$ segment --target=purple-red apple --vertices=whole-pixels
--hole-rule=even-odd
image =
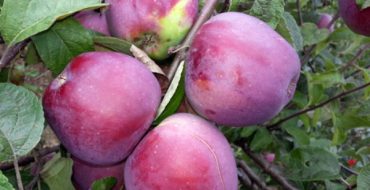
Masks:
[[[148,53],[148,55],[155,59],[163,59],[168,57],[168,51],[169,47],[178,45],[186,35],[195,20],[198,8],[198,0],[116,0],[107,0],[106,2],[110,4],[107,14],[107,19],[109,28],[112,35],[118,37],[128,40],[140,47]]]
[[[43,103],[46,119],[66,149],[76,157],[86,162],[97,165],[110,165],[115,164],[125,159],[149,127],[155,116],[160,101],[161,93],[159,84],[155,77],[142,63],[131,57],[123,54],[110,52],[88,52],[80,55],[73,59],[63,72],[52,82],[46,90],[43,97]]]
[[[186,94],[193,108],[202,116],[219,124],[235,126],[245,126],[263,123],[277,115],[293,96],[300,73],[300,60],[293,47],[267,24],[256,18],[242,13],[230,12],[220,14],[213,17],[203,25],[197,33],[189,50],[186,63],[186,76],[185,80]]]
[[[369,36],[370,36],[370,7],[363,9],[358,5],[357,6],[356,0],[339,0],[339,9],[340,15],[344,21],[347,26],[354,32],[362,35]]]
[[[73,182],[77,190],[90,190],[94,182],[101,179],[109,177],[114,177],[116,180],[116,184],[113,189],[114,190],[121,190],[124,184],[124,163],[120,163],[116,165],[110,166],[97,166],[89,164],[80,160],[76,158],[72,157],[73,159]]]
[[[332,15],[325,13],[322,14],[321,13],[319,19],[317,23],[318,28],[323,29],[321,28],[325,28],[327,29],[331,32],[335,31],[334,30],[334,25],[329,26],[330,23],[333,19]]]
[[[103,34],[108,36],[110,35],[107,24],[105,12],[101,12],[101,13],[94,11],[82,11],[74,16],[74,18],[80,22],[86,29],[89,29]]]
[[[228,142],[221,132],[213,125],[202,118],[189,114],[182,113],[173,115],[164,120],[159,126],[147,134],[135,149],[126,162],[125,171],[125,185],[127,190],[169,189],[198,190],[236,190],[238,183],[237,172],[235,160],[233,153]]]

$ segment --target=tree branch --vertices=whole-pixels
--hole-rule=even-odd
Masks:
[[[290,184],[285,178],[271,167],[270,167],[271,165],[267,163],[261,158],[257,156],[244,144],[244,143],[240,145],[243,150],[264,172],[268,174],[286,190],[298,190]]]
[[[260,179],[253,171],[245,162],[241,160],[237,160],[237,165],[242,169],[252,182],[256,184],[261,190],[269,190],[269,189],[265,183],[265,182]]]
[[[38,153],[38,154],[40,157],[41,158],[51,153],[55,152],[59,150],[60,146],[58,145],[59,146],[50,147],[43,149],[41,149]],[[35,161],[35,160],[34,156],[24,156],[26,157],[21,157],[18,161],[19,166],[24,166],[29,164]],[[7,170],[12,169],[14,167],[12,162],[9,162],[5,163],[0,163],[0,170],[4,171]]]
[[[316,105],[300,111],[290,115],[286,117],[281,119],[275,123],[270,125],[266,126],[268,130],[275,130],[283,123],[291,119],[306,113],[308,112],[324,106],[329,103],[333,101],[341,98],[358,91],[363,89],[369,86],[370,84],[370,82],[369,82],[353,89],[343,92],[331,98]]]
[[[253,183],[249,178],[245,172],[240,168],[238,168],[238,177],[241,183],[242,183],[247,187],[252,189],[253,190],[259,190],[257,186],[254,184]]]
[[[23,41],[19,43],[18,43],[13,46],[7,47],[3,55],[0,60],[0,71],[13,60],[20,51],[21,50],[27,45],[30,40],[28,39]]]
[[[355,61],[361,57],[363,56],[367,49],[368,50],[370,47],[370,43],[366,44],[361,48],[360,49],[350,61],[340,68],[341,71],[343,71],[347,69],[348,67],[352,66],[357,62]]]
[[[171,65],[171,67],[167,76],[171,82],[177,69],[181,61],[185,58],[188,48],[191,44],[194,38],[196,33],[202,25],[203,23],[207,21],[210,16],[212,15],[213,11],[214,10],[217,3],[217,0],[207,0],[200,14],[200,15],[188,34],[183,42],[180,47],[182,47],[181,49],[176,55]]]

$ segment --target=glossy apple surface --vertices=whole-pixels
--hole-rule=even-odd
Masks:
[[[78,158],[86,162],[97,165],[111,165],[119,162],[125,159],[144,133],[149,127],[156,113],[160,100],[160,87],[158,82],[154,76],[142,63],[131,57],[123,54],[110,52],[88,52],[80,55],[73,59],[63,72],[49,86],[46,90],[43,97],[43,103],[46,119],[56,134],[68,151]]]
[[[334,30],[334,25],[332,25],[329,27],[328,27],[330,23],[333,19],[332,15],[325,13],[321,14],[320,13],[320,17],[317,23],[318,28],[323,29],[321,28],[326,28],[331,32],[335,31]]]
[[[268,25],[257,18],[242,13],[231,12],[219,14],[213,17],[203,25],[197,33],[189,50],[186,62],[186,75],[185,82],[186,94],[193,108],[202,116],[219,124],[230,126],[245,126],[263,123],[277,115],[293,96],[300,73],[300,63],[298,55],[291,45]]]
[[[124,183],[124,163],[120,163],[116,165],[110,166],[99,166],[91,165],[80,160],[76,158],[73,158],[73,174],[72,176],[73,182],[77,190],[90,190],[94,182],[101,179],[109,177],[114,177],[116,180],[116,184],[112,190],[119,190],[123,188]]]
[[[131,41],[144,50],[154,59],[163,59],[168,57],[168,48],[179,44],[186,35],[196,18],[198,7],[198,0],[116,0],[107,0],[106,2],[110,4],[107,14],[107,19],[111,34],[115,36]]]
[[[106,16],[104,12],[100,13],[95,11],[82,11],[74,16],[74,18],[80,22],[86,29],[89,29],[103,34],[108,36],[110,35],[107,24],[106,17]]]
[[[126,163],[125,170],[125,184],[127,190],[170,189],[197,190],[236,190],[238,183],[237,172],[235,160],[233,153],[228,142],[221,132],[213,125],[201,118],[194,115],[181,113],[173,115],[164,120],[161,124],[149,133],[145,137],[135,149],[132,155],[130,155]]]
[[[354,32],[362,35],[369,36],[370,36],[370,7],[363,9],[358,5],[357,6],[356,0],[339,0],[339,9],[340,15],[344,21],[347,26]]]

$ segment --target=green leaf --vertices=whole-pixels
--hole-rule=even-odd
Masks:
[[[94,36],[93,40],[95,44],[99,45],[112,50],[115,51],[130,55],[132,54],[130,50],[130,49],[132,45],[130,42],[117,38],[105,36]]]
[[[365,190],[369,188],[370,186],[370,165],[368,165],[362,168],[360,173],[358,177],[357,178],[357,189],[360,190]]]
[[[154,122],[156,124],[158,124],[167,117],[175,112],[179,107],[185,95],[184,78],[184,67],[185,63],[181,62],[177,69],[173,79],[158,109],[156,118]]]
[[[289,179],[300,181],[307,181],[326,180],[335,179],[339,176],[340,166],[335,156],[331,153],[323,149],[314,147],[301,147],[303,148],[298,148],[291,151],[286,162],[287,167],[286,174]]]
[[[309,106],[314,105],[327,98],[327,96],[324,92],[324,88],[322,84],[316,84],[312,82],[313,78],[312,74],[310,72],[306,72],[304,73],[307,79],[308,91],[308,95],[309,101],[306,107]]]
[[[253,5],[250,11],[250,14],[257,17],[266,22],[273,28],[276,28],[284,12],[284,4],[285,6],[284,0],[255,0]]]
[[[273,137],[272,136],[266,128],[259,128],[253,138],[253,139],[250,144],[250,147],[252,151],[257,151],[265,149],[270,145],[272,144],[273,140],[272,141]]]
[[[325,186],[327,190],[346,190],[346,186],[336,183],[334,183],[328,180],[325,180]]]
[[[52,72],[54,76],[58,75],[59,73],[63,71],[65,67],[70,61],[74,57],[84,52],[93,51],[94,49],[92,37],[90,32],[83,27],[76,21],[73,19],[67,19],[63,21],[56,24],[50,29],[35,36],[32,39],[41,58],[45,64]]]
[[[309,145],[310,141],[310,140],[309,136],[305,133],[305,131],[301,129],[296,126],[286,125],[284,125],[284,130],[292,136],[294,137],[295,141],[299,146],[308,145]]]
[[[316,25],[313,23],[304,23],[301,28],[302,35],[303,37],[304,45],[307,46],[316,44],[325,40],[328,38],[330,33],[328,29],[318,29]]]
[[[83,9],[92,8],[96,8],[106,5],[100,3],[100,0],[27,0],[5,0],[0,15],[0,32],[8,45],[13,45],[49,28],[57,19],[61,19]]]
[[[40,100],[31,92],[24,88],[13,85],[9,83],[0,83],[0,155],[0,161],[7,161],[12,160],[15,156],[17,157],[25,155],[35,147],[40,140],[44,125],[44,116],[42,106]]]
[[[14,190],[14,189],[10,183],[9,182],[6,176],[5,177],[1,171],[0,172],[0,190]]]
[[[321,85],[325,88],[331,87],[337,84],[344,84],[345,82],[345,80],[342,74],[341,74],[337,71],[327,71],[327,72],[311,74],[311,78],[310,78],[309,82],[313,84],[317,84]]]
[[[107,178],[103,178],[98,180],[94,182],[92,186],[92,190],[109,190],[114,189],[112,188],[116,185],[117,181],[115,177],[105,177]]]
[[[53,159],[46,163],[43,168],[41,172],[41,176],[43,180],[44,180],[51,190],[74,190],[74,187],[71,180],[72,174],[72,172],[73,160],[68,158],[64,158],[59,155],[61,154],[58,154],[53,157]]]
[[[288,41],[290,42],[297,51],[299,51],[303,49],[303,40],[300,29],[295,20],[293,16],[288,12],[284,12],[280,21],[277,27],[277,31]]]
[[[25,60],[28,65],[31,65],[39,63],[40,59],[37,52],[35,47],[34,44],[35,43],[30,42],[27,47],[27,51],[26,55]]]
[[[258,128],[255,126],[251,126],[243,128],[243,130],[241,132],[241,137],[243,138],[247,138],[251,136]]]

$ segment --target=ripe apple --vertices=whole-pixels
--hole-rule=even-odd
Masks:
[[[361,9],[358,4],[357,6],[356,0],[339,0],[339,9],[340,15],[344,21],[347,26],[354,32],[362,35],[369,36],[370,36],[370,7],[368,7],[364,9]]]
[[[154,76],[142,63],[131,57],[123,54],[110,52],[88,52],[80,55],[73,59],[63,72],[49,86],[46,90],[43,97],[43,103],[46,119],[66,149],[76,157],[91,164],[100,165],[112,165],[124,160],[148,128],[153,120],[160,101],[161,93],[159,84]]]
[[[128,40],[140,47],[145,51],[153,58],[159,60],[168,57],[168,51],[169,47],[178,45],[186,35],[195,20],[198,8],[198,0],[115,0],[107,0],[106,2],[110,4],[107,14],[107,19],[109,28],[112,35],[118,37]]]
[[[95,181],[105,178],[110,177],[114,177],[116,180],[116,184],[113,189],[114,190],[121,190],[124,184],[124,163],[120,163],[116,165],[110,166],[97,166],[86,163],[76,158],[72,157],[73,161],[73,182],[77,190],[89,190]]]
[[[74,18],[78,21],[87,29],[89,29],[103,34],[108,36],[110,35],[107,24],[106,17],[105,13],[103,12],[100,13],[95,11],[82,11],[74,16]]]
[[[213,17],[203,25],[197,33],[189,50],[186,63],[186,75],[185,82],[186,94],[193,108],[202,116],[219,124],[237,126],[246,126],[262,123],[274,117],[293,97],[300,72],[300,61],[298,55],[291,45],[268,25],[259,19],[242,13],[228,12]]]
[[[331,32],[335,31],[334,30],[334,25],[329,26],[330,23],[333,19],[332,15],[325,13],[321,14],[320,13],[320,17],[317,23],[318,28],[323,29],[321,28],[326,28]]]
[[[232,151],[228,142],[221,132],[214,126],[205,120],[196,116],[189,114],[181,113],[170,116],[166,119],[156,128],[147,134],[135,149],[126,162],[125,169],[125,184],[127,190],[166,189],[212,190],[236,190],[238,185],[237,170],[234,156]]]

